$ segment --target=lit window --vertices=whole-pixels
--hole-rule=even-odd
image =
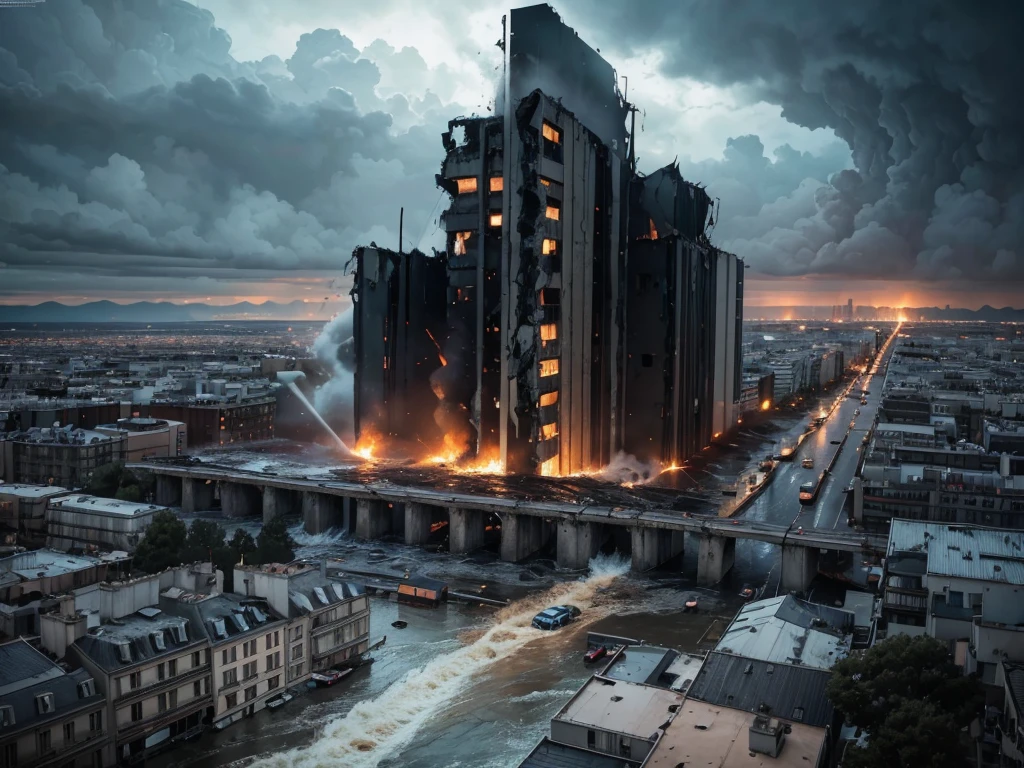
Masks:
[[[557,241],[553,239],[548,239],[546,238],[542,240],[542,255],[551,255],[557,253]]]
[[[540,466],[540,474],[543,476],[557,476],[559,473],[559,456],[557,455],[544,462]]]
[[[556,288],[545,288],[540,291],[540,302],[542,306],[558,306],[560,303],[560,290]]]
[[[467,251],[466,245],[472,234],[469,230],[462,232],[457,232],[455,238],[454,251],[455,255],[465,255]]]
[[[502,223],[502,213],[491,213],[489,216],[489,225],[492,227],[501,227]]]
[[[551,124],[545,121],[542,126],[542,132],[543,138],[548,140],[556,144],[561,144],[561,131]]]
[[[540,181],[541,184],[546,187],[550,187],[551,185],[551,181],[545,178],[541,178]]]
[[[540,377],[546,377],[556,375],[559,373],[559,361],[556,359],[540,360]]]
[[[546,407],[557,403],[558,397],[558,391],[541,394],[539,402],[540,407]]]
[[[547,204],[545,214],[548,219],[559,220],[560,216],[560,209],[557,205]]]
[[[459,194],[471,193],[477,191],[477,179],[474,177],[468,177],[456,179],[457,187]]]
[[[557,329],[557,325],[553,323],[551,324],[544,324],[540,326],[540,335],[542,341],[552,341],[558,339]]]
[[[558,431],[557,424],[553,423],[542,425],[541,430],[542,439],[549,440],[558,436]]]
[[[503,191],[503,177],[499,176],[489,178],[489,188],[490,192],[499,192]]]

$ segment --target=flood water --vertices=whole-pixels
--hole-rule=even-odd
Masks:
[[[451,603],[436,610],[400,606],[384,598],[371,598],[370,643],[387,635],[386,645],[373,653],[375,664],[357,670],[337,689],[309,689],[276,712],[263,711],[216,734],[211,733],[146,762],[158,768],[259,765],[268,768],[503,768],[517,765],[549,730],[550,719],[593,672],[582,663],[587,630],[632,637],[681,650],[695,650],[710,626],[725,627],[741,603],[738,594],[743,585],[766,585],[765,596],[777,594],[780,552],[770,544],[739,540],[734,569],[716,589],[696,588],[697,540],[689,536],[682,561],[666,571],[639,576],[629,573],[628,555],[598,555],[588,575],[560,572],[550,560],[528,566],[501,562],[493,552],[457,557],[395,543],[353,541],[344,535],[307,536],[298,525],[290,530],[299,545],[298,557],[342,559],[345,568],[399,574],[406,569],[447,580],[455,589],[472,589],[514,601],[505,609]],[[533,616],[544,607],[566,602],[583,608],[581,622],[548,634],[530,627]],[[713,471],[727,476],[740,473],[747,462],[725,459]],[[680,608],[689,594],[699,597],[701,613],[684,615]],[[801,426],[795,421],[777,434],[775,441],[794,439]],[[237,525],[256,535],[261,524],[255,521],[231,522],[229,536]],[[402,631],[390,626],[400,619],[409,623]],[[760,445],[749,460],[756,462],[763,452]]]

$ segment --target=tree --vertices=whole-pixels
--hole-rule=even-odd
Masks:
[[[183,557],[183,561],[192,562],[209,561],[212,557],[212,553],[216,550],[228,547],[225,542],[226,535],[223,527],[215,522],[197,519],[191,523],[185,543]]]
[[[237,528],[229,544],[229,546],[235,554],[236,558],[235,563],[239,562],[244,557],[248,557],[257,551],[257,545],[252,536],[241,528]]]
[[[134,566],[139,570],[149,573],[157,573],[181,563],[187,534],[186,525],[169,510],[160,510],[155,515],[135,553]]]
[[[869,740],[867,749],[849,748],[843,766],[951,768],[962,764],[963,757],[959,739],[961,730],[972,722],[985,698],[977,679],[965,676],[950,658],[946,643],[926,636],[895,635],[858,656],[851,656],[836,663],[827,690],[830,700],[848,721],[869,731]]]
[[[118,488],[114,495],[114,499],[131,502],[143,502],[143,496],[141,488],[137,485],[123,486]]]
[[[282,517],[274,517],[264,525],[258,537],[258,546],[253,563],[289,562],[295,558],[294,549],[296,544],[288,532],[287,525]]]
[[[121,479],[124,465],[116,462],[103,465],[95,469],[84,489],[87,494],[107,498],[114,498],[117,491],[121,485]]]

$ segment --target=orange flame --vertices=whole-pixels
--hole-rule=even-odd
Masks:
[[[380,436],[375,433],[371,430],[364,430],[360,436],[353,451],[357,455],[368,461],[375,459],[375,452],[380,442]]]
[[[447,361],[441,350],[441,348],[439,344],[429,329],[425,329],[426,333],[435,346],[436,347],[438,356],[441,363],[442,367],[447,366]],[[438,394],[437,396],[441,398],[442,396]],[[436,389],[434,394],[437,394]]]

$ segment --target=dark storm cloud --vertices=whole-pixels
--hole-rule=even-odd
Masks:
[[[0,30],[0,196],[0,262],[23,271],[47,265],[88,274],[99,270],[114,275],[216,275],[229,279],[247,279],[266,270],[316,270],[336,273],[357,241],[394,239],[398,205],[409,205],[411,229],[422,231],[437,194],[432,182],[443,104],[426,90],[383,100],[375,93],[381,71],[337,30],[317,30],[302,36],[291,59],[244,63],[231,59],[229,35],[217,27],[211,14],[179,0],[110,3],[64,0],[5,15]],[[376,53],[383,66],[427,67],[404,53],[377,44]]]
[[[789,0],[774,2],[639,0],[628,5],[595,3],[593,24],[615,24],[620,50],[642,51],[656,45],[664,55],[663,73],[740,89],[751,99],[781,105],[784,118],[808,128],[830,128],[850,146],[856,171],[843,171],[828,187],[792,192],[794,212],[802,208],[802,218],[778,215],[776,226],[725,242],[764,272],[783,275],[829,273],[936,279],[1022,279],[1024,273],[1024,101],[1018,96],[1024,70],[1019,53],[1024,5],[1014,0],[973,3],[954,1],[896,3],[876,0],[848,3]]]

